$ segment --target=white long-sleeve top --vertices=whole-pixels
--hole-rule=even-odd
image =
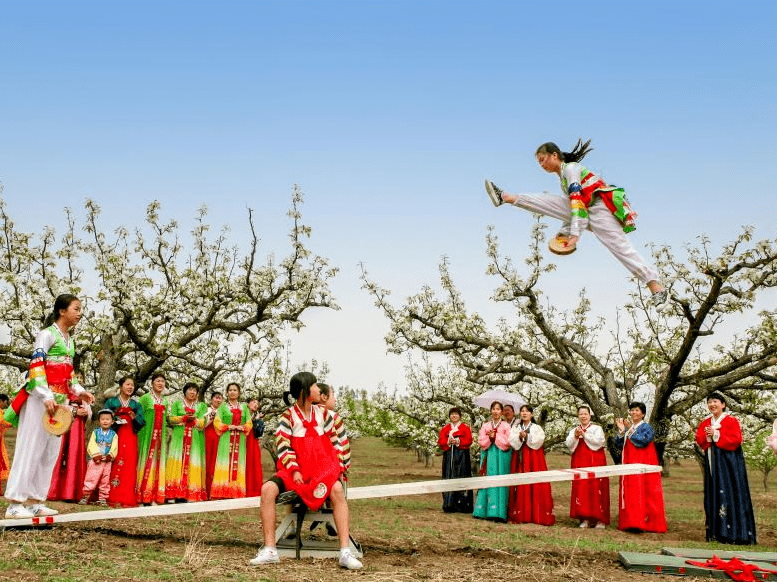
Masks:
[[[539,425],[532,422],[527,425],[522,425],[522,423],[518,423],[511,427],[509,441],[512,448],[518,450],[523,446],[524,442],[520,436],[521,431],[527,431],[527,437],[525,442],[529,448],[536,450],[542,447],[545,439],[545,434],[543,428]]]
[[[592,450],[598,450],[602,448],[606,441],[605,435],[601,426],[590,423],[585,427],[581,425],[577,425],[570,430],[565,442],[571,453],[574,453],[580,441],[584,440],[587,446]],[[582,427],[584,432],[582,437],[577,437],[574,432],[578,427]]]

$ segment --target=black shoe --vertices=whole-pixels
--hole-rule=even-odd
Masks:
[[[490,199],[494,206],[498,206],[504,203],[504,201],[502,198],[503,191],[497,186],[492,182],[486,179],[485,184],[485,188],[488,195]]]

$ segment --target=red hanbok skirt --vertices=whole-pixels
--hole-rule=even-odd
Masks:
[[[215,465],[218,454],[219,438],[221,437],[216,432],[212,423],[203,430],[205,442],[205,455],[206,471],[205,482],[206,492],[209,498],[214,477]]]
[[[47,496],[47,500],[79,501],[81,498],[86,470],[86,443],[85,438],[86,416],[74,416],[72,424],[68,432],[62,435],[59,455],[53,471],[51,484]]]
[[[660,473],[621,476],[619,498],[619,520],[618,529],[663,533],[667,531],[664,506],[663,493]],[[623,454],[623,464],[640,463],[658,465],[657,455],[655,450],[654,443],[650,442],[646,447],[637,447],[627,438]]]
[[[531,485],[521,485],[511,488],[508,503],[508,523],[535,523],[541,525],[553,525],[556,519],[553,510],[553,503],[550,483],[540,483]],[[543,449],[532,449],[525,445],[519,450],[520,458],[517,472],[524,473],[548,470]]]
[[[570,506],[570,517],[581,520],[588,520],[594,522],[606,524],[610,524],[610,504],[609,481],[608,477],[598,479],[579,479],[572,482]],[[607,462],[604,448],[594,451],[590,449],[583,439],[580,439],[571,459],[571,468],[605,466]]]
[[[261,451],[260,439],[255,437],[252,429],[246,437],[246,496],[251,497],[260,496],[263,483],[263,477]]]
[[[138,441],[130,415],[131,407],[119,407],[116,411],[116,417],[127,421],[126,424],[119,425],[117,429],[118,447],[117,455],[112,464],[110,479],[110,489],[108,499],[109,505],[116,507],[135,507],[137,503],[136,488],[138,456]]]
[[[292,477],[293,473],[278,463],[278,471],[275,476],[282,479],[286,489],[295,491],[310,510],[318,510],[329,496],[334,485],[338,480],[342,472],[340,461],[336,452],[328,436],[315,434],[315,436],[291,437],[291,447],[295,451],[297,463],[303,479],[303,484],[299,485],[294,482]]]

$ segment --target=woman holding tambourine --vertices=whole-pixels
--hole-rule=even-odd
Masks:
[[[4,516],[13,519],[56,515],[57,511],[42,504],[47,496],[60,447],[60,438],[54,434],[61,423],[55,418],[58,408],[65,405],[70,395],[78,396],[81,401],[90,404],[94,402],[94,396],[79,385],[73,371],[74,344],[70,331],[81,319],[81,303],[75,295],[63,294],[56,298],[52,312],[45,320],[43,330],[36,336],[29,372],[29,380],[15,398],[12,405],[6,412],[6,419],[13,424],[18,424],[17,443],[5,495],[10,504]],[[52,429],[48,430],[46,424],[52,425]],[[28,506],[23,505],[29,501],[33,502]]]

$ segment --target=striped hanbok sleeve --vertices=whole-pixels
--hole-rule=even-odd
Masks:
[[[345,472],[350,468],[351,460],[350,445],[345,425],[341,417],[336,412],[332,412],[332,430],[331,434],[335,437],[337,442],[333,441],[341,462],[342,466]]]
[[[291,409],[287,409],[280,417],[275,434],[278,459],[284,468],[290,471],[299,470],[295,452],[291,446],[292,426]]]

